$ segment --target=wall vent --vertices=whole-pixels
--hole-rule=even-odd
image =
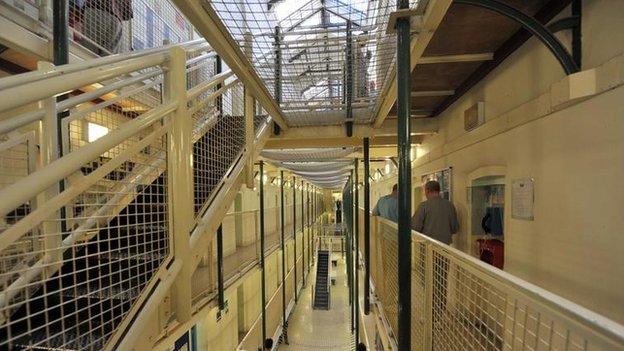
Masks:
[[[484,111],[484,102],[478,102],[472,106],[464,111],[464,127],[467,132],[474,129],[481,125],[485,122]]]

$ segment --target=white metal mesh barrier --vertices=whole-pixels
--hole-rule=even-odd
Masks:
[[[25,177],[35,170],[38,157],[37,144],[35,138],[35,131],[24,133],[17,133],[13,135],[5,135],[0,143],[0,189],[10,186],[16,181]],[[0,264],[0,272],[9,272],[24,264],[24,262],[33,262],[40,258],[36,248],[39,245],[37,237],[33,233],[29,233],[22,237],[19,243],[12,248],[12,254],[3,255]],[[0,233],[13,224],[19,221],[31,211],[31,206],[37,205],[34,199],[23,204],[9,213],[0,220]],[[3,278],[0,282],[0,286],[10,283]]]
[[[104,0],[70,1],[69,21],[73,40],[93,52],[101,56],[117,53],[156,47],[161,46],[166,43],[178,43],[193,39],[193,27],[175,7],[170,1],[134,0],[109,1]]]
[[[382,259],[380,267],[382,273],[380,278],[383,279],[376,286],[381,287],[382,292],[379,297],[384,307],[384,311],[392,328],[396,333],[397,329],[398,314],[398,264],[397,259],[398,255],[397,248],[397,240],[396,231],[390,226],[380,222],[378,234]]]
[[[166,43],[181,43],[198,37],[190,23],[175,7],[171,1],[145,0],[70,0],[68,4],[69,8],[68,19],[71,41],[99,56],[121,53],[159,47]],[[15,0],[3,2],[28,18],[40,22],[41,27],[49,33],[36,33],[48,37],[52,36],[52,1]]]
[[[178,105],[187,108],[191,117],[191,138],[202,152],[195,155],[198,164],[207,163],[211,172],[215,169],[220,173],[203,178],[213,191],[242,151],[244,139],[244,118],[236,110],[242,104],[240,84],[230,72],[214,75],[214,54],[204,42],[196,41],[181,45],[187,56],[175,61],[177,72],[186,73],[188,85],[176,91],[176,77],[170,75],[176,50],[165,48],[127,56],[112,56],[88,63],[68,66],[0,80],[0,86],[8,98],[0,102],[0,112],[17,111],[0,122],[0,230],[3,239],[0,246],[0,349],[102,349],[128,317],[139,311],[137,302],[149,288],[157,285],[173,257],[169,227],[170,221],[169,138],[174,120],[169,117]],[[258,256],[255,237],[248,244],[231,245],[226,275],[233,276],[242,264],[253,264]],[[250,227],[257,228],[255,213],[241,214],[240,220]],[[70,91],[68,99],[56,102],[55,95]],[[214,102],[218,97],[222,103],[222,114],[217,114]],[[60,150],[62,158],[54,163],[56,150]],[[30,86],[51,87],[48,92]],[[60,133],[55,129],[60,115]],[[216,91],[218,83],[226,87]]]
[[[335,124],[343,122],[348,108],[353,108],[353,117],[356,122],[367,123],[372,117],[377,97],[387,80],[395,54],[395,36],[385,32],[390,13],[396,10],[396,0],[357,1],[312,0],[303,2],[291,1],[219,0],[210,2],[230,34],[241,47],[252,47],[251,61],[256,72],[264,81],[268,89],[280,102],[289,125],[296,126],[315,124]],[[418,1],[413,1],[410,7],[415,7]]]
[[[412,280],[411,337],[413,350],[537,350],[624,350],[624,327],[568,301],[503,272],[456,250],[413,231],[412,236]],[[375,217],[371,227],[371,276],[375,284],[375,292],[395,337],[397,329],[397,295],[399,287],[397,277],[397,228],[395,223]]]
[[[208,202],[216,187],[228,173],[236,159],[241,157],[244,148],[245,138],[245,120],[242,109],[243,101],[242,84],[236,82],[221,96],[220,103],[222,110],[217,112],[216,119],[212,128],[194,143],[194,176],[195,208],[196,214],[201,214],[202,208],[208,205]]]
[[[100,349],[120,324],[156,272],[170,254],[166,162],[166,128],[148,124],[127,137],[108,142],[97,151],[92,144],[124,128],[131,128],[145,114],[155,115],[162,102],[162,70],[157,56],[140,65],[134,64],[137,70],[133,75],[75,84],[71,97],[55,105],[53,95],[41,102],[42,109],[23,113],[3,121],[2,150],[0,154],[2,191],[6,194],[2,219],[2,243],[0,247],[0,289],[0,349],[39,348],[76,349]],[[47,166],[60,143],[69,160],[63,165]],[[57,112],[62,112],[60,142],[54,144]],[[20,195],[36,185],[42,189],[30,198]],[[16,121],[25,133],[20,134],[10,129]],[[53,81],[58,79],[53,73],[36,79]],[[9,205],[14,198],[25,198],[20,206]],[[38,186],[51,179],[48,186]]]

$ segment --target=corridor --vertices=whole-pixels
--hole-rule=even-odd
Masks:
[[[282,344],[278,346],[278,351],[304,351],[325,350],[348,351],[353,349],[349,312],[350,312],[345,260],[339,252],[334,252],[331,259],[337,261],[337,266],[332,267],[332,276],[336,283],[331,288],[331,307],[329,311],[312,309],[311,299],[313,294],[311,286],[315,278],[312,272],[306,288],[301,290],[302,294],[289,319],[288,335],[289,345]],[[316,264],[310,271],[316,273]]]
[[[624,351],[624,186],[624,0],[0,0],[0,350],[215,351]]]

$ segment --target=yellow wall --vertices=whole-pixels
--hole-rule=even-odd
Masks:
[[[552,111],[550,87],[564,77],[563,71],[550,53],[539,43],[532,39],[462,98],[440,116],[440,134],[425,138],[418,154],[425,154],[413,162],[413,175],[416,179],[425,173],[452,166],[454,201],[461,218],[461,231],[453,244],[466,252],[472,249],[473,241],[467,230],[469,208],[466,189],[472,172],[495,166],[505,170],[505,270],[622,323],[624,319],[624,241],[622,234],[624,223],[621,208],[624,201],[624,188],[620,182],[624,177],[624,105],[624,87],[620,86],[558,111]],[[607,65],[613,73],[604,76],[613,81],[619,73],[624,76],[624,59],[608,61],[624,53],[624,19],[621,15],[621,2],[584,0],[583,31],[584,70],[600,66],[604,72]],[[535,178],[535,221],[512,219],[510,189],[512,180],[526,177]],[[463,126],[463,111],[478,101],[485,101],[486,124],[470,132],[465,132]],[[395,178],[373,183],[372,198],[387,193]]]
[[[225,298],[228,304],[227,310],[221,312],[221,317],[217,322],[217,316],[218,308],[214,308],[207,314],[205,318],[198,322],[196,326],[198,350],[235,350],[238,344],[237,309],[237,295],[235,290],[226,292]]]
[[[217,323],[216,318],[216,309],[212,310],[206,318],[197,324],[197,337],[200,350],[233,350],[239,343],[238,336],[247,335],[242,345],[251,350],[260,345],[261,341],[259,317],[261,313],[261,270],[256,267],[247,273],[238,286],[226,291],[226,297],[229,307],[228,312]],[[282,253],[278,248],[265,258],[265,266],[267,310],[267,335],[271,338],[281,320],[281,292],[280,288],[282,269]],[[245,246],[256,242],[258,220],[253,211],[259,209],[259,196],[256,181],[256,190],[242,187],[236,201],[237,205],[231,205],[230,212],[242,211],[240,241],[237,246]],[[279,230],[279,187],[267,182],[265,186],[265,235],[270,236]],[[234,254],[237,249],[236,228],[237,214],[226,216],[223,222],[224,246],[224,255]],[[286,234],[285,245],[287,275],[290,271],[292,280],[293,250],[292,228]],[[285,188],[285,226],[292,224],[292,188]],[[302,282],[302,236],[300,231],[297,236],[297,251],[299,255],[298,270],[298,282]],[[301,227],[301,192],[298,188],[297,193],[297,229]],[[289,283],[287,287],[287,299],[294,299],[293,284]],[[215,343],[214,338],[221,333],[225,339]]]

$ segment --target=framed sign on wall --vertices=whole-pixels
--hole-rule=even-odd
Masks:
[[[530,178],[525,178],[521,179],[517,179],[512,181],[512,218],[517,219],[534,220],[534,179]]]

